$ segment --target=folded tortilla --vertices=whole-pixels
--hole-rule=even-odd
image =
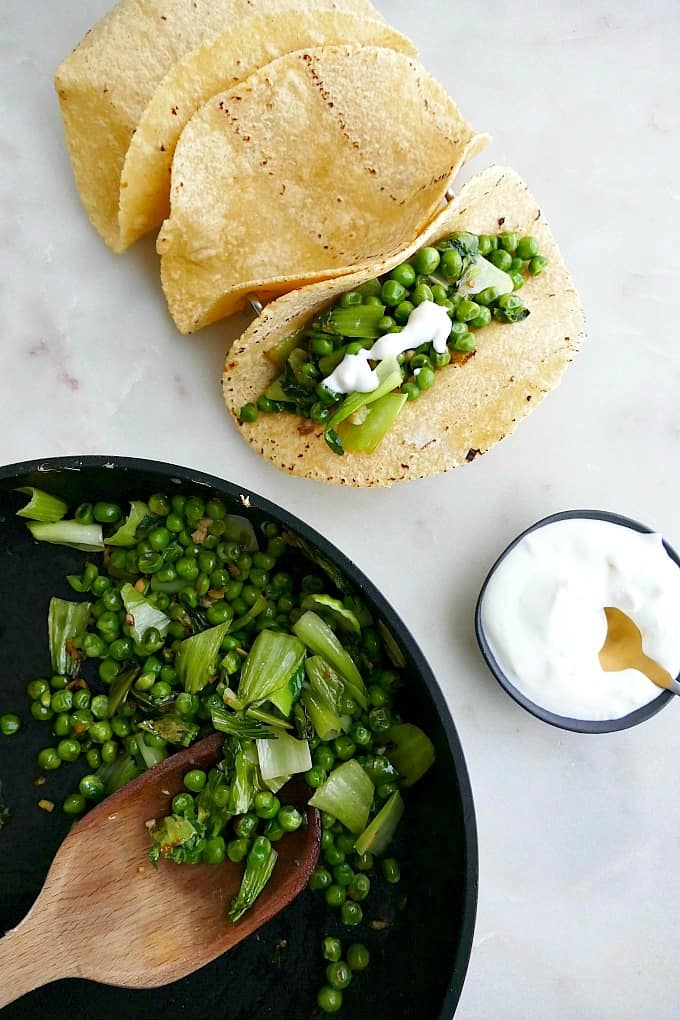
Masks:
[[[398,254],[351,275],[305,287],[271,303],[228,352],[223,379],[224,398],[243,438],[262,456],[287,473],[331,483],[354,486],[382,486],[443,472],[469,462],[514,431],[518,423],[555,387],[584,339],[584,324],[578,296],[543,215],[521,178],[513,170],[491,166],[474,176],[423,233]],[[241,406],[256,400],[279,373],[264,354],[317,315],[342,294],[370,278],[390,271],[420,248],[456,230],[495,234],[502,230],[535,237],[549,264],[539,276],[529,277],[521,294],[531,314],[521,322],[510,324],[493,323],[479,331],[476,352],[456,355],[449,366],[436,372],[435,384],[414,402],[408,402],[374,453],[333,454],[323,439],[323,426],[287,413],[259,415],[257,422],[244,424],[237,419]]]
[[[464,162],[487,144],[487,136],[476,134],[443,89],[424,68],[403,53],[380,47],[337,46],[305,49],[277,59],[233,89],[213,97],[190,120],[177,143],[172,169],[171,212],[158,237],[157,250],[162,256],[162,283],[172,316],[181,332],[192,332],[241,308],[250,292],[266,298],[295,289],[314,280],[340,276],[394,255],[403,247],[403,237],[416,237],[436,215],[452,178]]]
[[[384,20],[368,0],[166,0],[122,0],[90,30],[57,70],[55,79],[73,171],[80,196],[91,222],[113,250],[119,253],[140,234],[134,224],[137,212],[126,207],[119,223],[119,199],[128,182],[136,182],[134,160],[126,181],[121,181],[127,151],[148,107],[165,78],[186,57],[251,16],[287,11],[291,24],[318,11],[343,11],[364,18]],[[144,121],[141,147],[152,136],[159,113],[156,105]],[[170,79],[166,89],[161,89],[159,103],[174,91],[178,79]],[[172,112],[175,101],[170,99],[169,116],[187,119],[194,110]],[[221,89],[231,80],[233,63],[240,58],[232,54]],[[258,45],[244,51],[245,74],[254,68],[248,62]],[[177,95],[177,101],[190,102],[185,80]],[[202,66],[200,56],[197,64],[189,64],[190,71]],[[219,59],[225,55],[218,45],[216,52]]]

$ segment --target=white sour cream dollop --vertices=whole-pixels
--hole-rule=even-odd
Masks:
[[[363,349],[354,355],[347,354],[331,374],[322,380],[325,386],[336,393],[371,392],[379,387],[378,375],[368,364],[368,360],[380,361],[397,355],[426,343],[432,343],[436,353],[444,353],[451,330],[451,320],[445,308],[430,301],[424,301],[412,311],[404,328],[399,333],[388,333],[377,339],[370,349]]]
[[[635,668],[605,673],[598,658],[606,637],[607,625],[603,607],[617,607],[634,621],[641,632],[644,652],[675,677],[680,673],[680,569],[665,551],[660,534],[640,533],[622,525],[581,517],[551,523],[529,533],[507,554],[491,576],[481,603],[481,620],[490,648],[499,666],[514,686],[537,704],[558,715],[585,720],[608,720],[621,718],[657,697],[660,689]]]

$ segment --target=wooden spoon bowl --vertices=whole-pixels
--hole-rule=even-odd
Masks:
[[[227,918],[227,908],[240,887],[243,865],[233,863],[184,865],[162,860],[156,870],[146,856],[151,841],[145,822],[168,813],[173,796],[183,788],[182,777],[191,768],[209,769],[220,757],[223,737],[216,733],[159,764],[99,804],[73,827],[58,851],[39,896],[26,918],[0,941],[0,1008],[31,989],[63,977],[82,977],[113,985],[138,988],[156,987],[184,977],[233,947],[279,912],[304,888],[319,856],[320,814],[306,805],[308,790],[302,782],[287,785],[285,797],[305,815],[308,822],[276,843],[278,858],[271,880],[253,906],[236,925]]]

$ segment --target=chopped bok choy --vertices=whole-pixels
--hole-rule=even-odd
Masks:
[[[355,834],[361,833],[367,824],[374,793],[374,785],[361,766],[356,760],[350,759],[333,770],[325,781],[315,792],[309,802],[312,806],[333,816]]]
[[[34,521],[52,523],[60,521],[68,511],[68,505],[61,499],[34,487],[21,487],[17,491],[30,496],[30,500],[24,507],[17,511],[16,516],[27,518]]]
[[[53,596],[50,601],[48,615],[48,635],[52,668],[56,674],[74,676],[78,671],[80,656],[74,642],[79,642],[85,636],[90,608],[90,603],[73,603]]]

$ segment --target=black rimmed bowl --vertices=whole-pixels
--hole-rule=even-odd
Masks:
[[[651,533],[655,530],[633,519],[611,512],[595,510],[568,510],[551,515],[533,524],[512,541],[498,558],[487,575],[478,598],[475,615],[475,627],[477,640],[484,659],[495,678],[513,700],[537,718],[555,727],[582,733],[605,733],[623,730],[639,724],[655,715],[671,701],[674,696],[670,691],[663,691],[647,704],[624,716],[609,720],[586,720],[569,718],[549,711],[530,699],[511,682],[497,661],[488,642],[482,621],[482,605],[487,586],[499,565],[521,540],[530,533],[549,524],[570,519],[598,520],[623,526],[640,533]],[[680,559],[674,549],[664,540],[663,545],[671,559],[680,567]]]
[[[256,526],[266,519],[274,520],[306,541],[358,592],[403,648],[410,680],[404,712],[431,736],[438,756],[430,774],[408,796],[407,809],[395,849],[402,862],[402,881],[397,902],[377,881],[375,916],[389,923],[382,930],[344,929],[328,914],[322,898],[306,889],[285,911],[229,953],[190,976],[164,988],[134,992],[75,980],[59,982],[34,992],[4,1009],[3,1020],[28,1020],[40,1015],[55,1020],[72,1020],[72,1016],[121,1020],[178,1016],[193,1020],[310,1020],[319,1016],[315,996],[325,977],[319,942],[323,934],[339,934],[345,943],[365,940],[372,952],[371,967],[347,989],[339,1019],[450,1020],[456,1008],[466,972],[474,930],[478,876],[476,825],[472,797],[464,758],[449,711],[429,665],[401,620],[376,588],[347,557],[306,524],[270,502],[231,482],[176,466],[135,459],[90,457],[45,460],[0,467],[0,714],[18,710],[27,721],[26,682],[45,672],[47,651],[46,622],[48,598],[54,594],[69,598],[65,574],[77,572],[86,555],[63,547],[35,543],[15,510],[26,501],[13,491],[19,486],[33,485],[64,497],[72,505],[95,497],[122,501],[164,490],[172,494],[197,489],[222,496],[232,512],[248,516]],[[1,796],[12,811],[11,821],[0,833],[0,932],[15,926],[31,907],[69,822],[58,806],[50,815],[36,808],[40,797],[59,803],[75,784],[74,766],[49,774],[46,786],[34,787],[36,752],[53,741],[48,725],[30,722],[13,738],[0,738]]]

